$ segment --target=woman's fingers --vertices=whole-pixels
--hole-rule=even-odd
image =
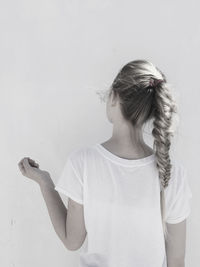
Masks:
[[[18,164],[20,170],[23,175],[25,175],[26,171],[25,173],[25,170],[23,163],[23,160],[21,160]]]
[[[30,168],[32,167],[29,162],[29,158],[27,157],[26,157],[22,159],[18,164],[19,167],[21,172],[22,172],[23,175],[27,174]]]
[[[18,164],[19,165],[22,163],[24,158],[23,159],[22,158]]]
[[[31,165],[30,162],[29,158],[27,157],[26,156],[23,160],[23,165],[25,169],[25,170],[27,173],[30,172],[32,167],[35,167]]]
[[[37,167],[38,169],[39,165],[38,163],[37,163],[32,159],[28,157],[26,157],[22,159],[21,160],[18,164],[18,165],[21,164],[23,165],[24,163],[25,160],[26,162],[26,166],[29,167]]]
[[[30,165],[34,167],[37,167],[38,169],[39,165],[38,163],[37,163],[32,159],[28,157]]]
[[[36,167],[39,167],[39,164],[34,161],[34,160],[29,158],[30,162]]]

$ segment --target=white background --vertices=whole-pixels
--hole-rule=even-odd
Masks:
[[[108,88],[120,68],[129,61],[137,59],[149,59],[163,71],[174,88],[178,104],[180,121],[179,128],[173,142],[172,151],[187,167],[193,196],[192,203],[192,212],[187,223],[187,241],[186,266],[196,267],[200,261],[199,254],[200,239],[199,224],[200,217],[198,204],[200,183],[199,178],[199,138],[200,134],[199,119],[200,110],[199,65],[200,25],[198,1],[140,1],[88,0],[41,0],[23,1],[5,0],[0,2],[0,75],[1,159],[0,200],[1,217],[0,222],[0,265],[6,267],[56,267],[77,266],[79,251],[72,252],[66,250],[54,231],[38,185],[20,174],[17,163],[26,155],[37,161],[42,169],[46,169],[51,173],[52,179],[56,182],[62,170],[67,156],[70,151],[81,146],[104,141],[111,136],[112,126],[106,119],[105,106],[99,99],[96,90]]]

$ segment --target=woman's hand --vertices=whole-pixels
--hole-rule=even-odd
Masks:
[[[39,164],[34,161],[35,160],[28,158],[30,157],[26,157],[22,159],[18,164],[20,170],[23,175],[33,180],[39,184],[46,181],[48,182],[49,178],[50,178],[50,174],[46,171],[42,170],[39,169]]]

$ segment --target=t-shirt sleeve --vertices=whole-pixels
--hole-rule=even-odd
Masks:
[[[82,162],[80,162],[80,158],[79,154],[77,157],[77,153],[73,152],[68,156],[68,157],[65,163],[64,167],[60,176],[54,188],[57,191],[72,199],[80,204],[83,204],[83,177],[82,166]]]
[[[182,221],[188,217],[191,211],[191,203],[190,201],[192,197],[192,192],[188,181],[187,170],[183,165],[179,163],[179,165],[175,166],[172,167],[171,178],[165,191],[166,211],[166,217],[165,222],[173,224],[178,223]]]

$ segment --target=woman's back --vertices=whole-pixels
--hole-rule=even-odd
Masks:
[[[115,266],[126,267],[140,266],[143,267],[166,267],[165,251],[165,247],[160,208],[160,187],[158,173],[156,166],[154,154],[141,159],[131,160],[118,157],[107,150],[100,144],[98,143],[93,145],[78,149],[69,154],[67,162],[60,178],[55,188],[57,190],[83,205],[85,225],[87,232],[87,245],[82,251],[80,257],[80,267],[117,267]],[[188,216],[190,209],[188,200],[191,194],[184,168],[181,164],[176,161],[172,161],[172,169],[171,178],[168,186],[165,191],[166,201],[166,222],[171,223],[179,222],[183,220]]]

